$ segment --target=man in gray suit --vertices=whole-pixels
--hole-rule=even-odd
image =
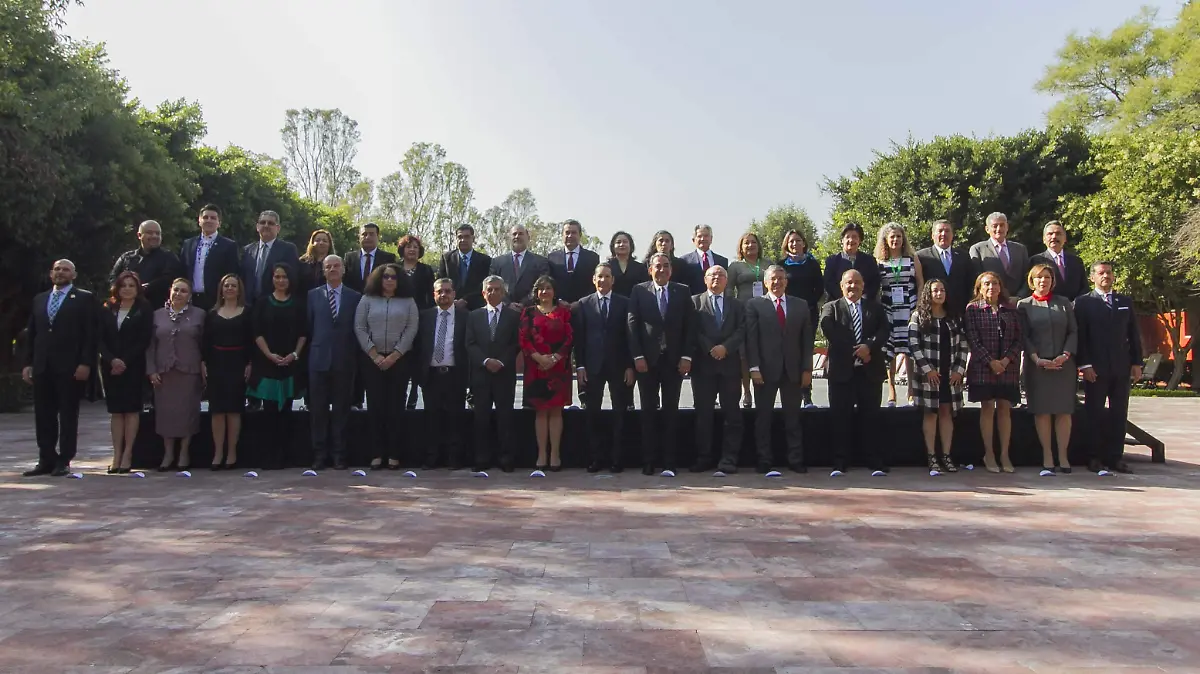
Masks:
[[[741,386],[741,350],[745,340],[745,311],[739,300],[724,295],[728,282],[728,274],[723,266],[709,266],[703,277],[708,291],[692,296],[697,348],[691,373],[696,415],[695,441],[698,456],[690,472],[706,472],[716,467],[721,473],[735,473],[742,442],[743,419],[739,401]],[[718,396],[724,419],[723,447],[719,463],[713,460],[714,403]]]
[[[751,378],[755,385],[756,421],[757,471],[768,476],[779,476],[773,469],[773,454],[771,444],[771,430],[776,394],[780,396],[784,413],[788,464],[796,473],[806,473],[800,412],[805,388],[811,385],[812,359],[815,331],[814,320],[804,299],[787,295],[787,274],[782,266],[772,265],[765,272],[767,294],[750,300],[746,305],[747,359]]]
[[[529,233],[524,225],[514,225],[510,231],[511,243],[511,254],[499,254],[491,259],[490,274],[500,277],[508,288],[507,300],[510,304],[521,305],[531,304],[533,300],[533,285],[537,278],[551,273],[550,265],[547,258],[527,250],[529,242]]]
[[[469,378],[474,404],[475,442],[475,465],[472,472],[485,478],[490,467],[494,449],[498,449],[500,468],[505,472],[512,472],[514,468],[513,445],[511,435],[511,424],[516,383],[516,362],[520,352],[518,337],[520,313],[502,303],[508,290],[503,279],[494,275],[486,278],[483,284],[485,306],[470,313],[465,338],[470,373]],[[490,436],[490,415],[494,403],[497,435]]]
[[[1025,245],[1007,240],[1009,225],[1005,213],[993,212],[986,218],[986,229],[990,239],[974,244],[969,252],[974,268],[974,278],[987,270],[996,273],[1002,278],[1009,297],[1019,297],[1026,285],[1026,275],[1030,266],[1030,257]]]
[[[318,471],[325,467],[331,453],[335,470],[346,469],[345,432],[352,402],[358,349],[354,328],[354,317],[361,295],[343,284],[344,264],[340,256],[330,255],[322,260],[326,284],[310,290],[307,297],[307,322],[310,341],[308,354],[309,404],[314,459],[312,469]]]
[[[297,283],[297,276],[299,269],[299,257],[297,247],[290,242],[277,239],[280,229],[279,214],[270,210],[260,213],[256,226],[261,241],[245,246],[242,261],[242,276],[245,288],[245,304],[250,307],[258,297],[269,295],[273,292],[272,270],[276,264],[285,263],[290,266],[293,286]]]

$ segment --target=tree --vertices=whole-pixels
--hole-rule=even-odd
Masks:
[[[399,170],[383,178],[378,187],[379,217],[381,228],[391,227],[397,232],[411,233],[420,237],[427,247],[442,250],[451,248],[454,244],[454,230],[459,224],[471,221],[473,194],[467,170],[462,165],[446,160],[446,152],[440,145],[428,143],[414,143],[405,154]]]
[[[1053,126],[1076,126],[1102,130],[1126,131],[1151,126],[1190,131],[1200,131],[1200,2],[1186,2],[1172,25],[1157,26],[1155,10],[1145,9],[1106,35],[1095,32],[1083,38],[1072,33],[1058,53],[1058,60],[1049,66],[1036,87],[1039,91],[1061,97],[1047,115]]]
[[[757,235],[762,247],[760,254],[763,258],[774,260],[779,257],[784,234],[794,229],[802,232],[811,249],[816,246],[818,233],[816,225],[804,209],[792,203],[771,208],[762,220],[752,219],[748,230]],[[737,255],[738,251],[733,251],[731,258]]]
[[[1181,344],[1183,313],[1194,287],[1185,276],[1173,273],[1180,253],[1175,245],[1186,216],[1200,201],[1200,139],[1194,134],[1182,134],[1166,129],[1148,129],[1126,134],[1110,134],[1096,139],[1091,160],[1085,168],[1103,175],[1101,190],[1091,195],[1070,197],[1066,200],[1063,221],[1071,235],[1082,235],[1077,249],[1086,261],[1113,260],[1119,289],[1133,297],[1140,308],[1153,311],[1172,339],[1175,367],[1167,386],[1174,389],[1180,383],[1191,344]]]
[[[986,237],[984,221],[989,212],[1006,212],[1011,226],[1009,237],[1030,246],[1041,246],[1041,229],[1047,221],[1059,218],[1060,200],[1066,196],[1091,194],[1099,188],[1098,176],[1082,168],[1090,155],[1090,141],[1083,132],[1074,130],[1027,131],[1012,137],[973,138],[960,135],[937,137],[927,142],[909,139],[903,144],[893,144],[888,153],[876,152],[875,159],[865,170],[856,169],[848,176],[825,180],[822,190],[834,196],[833,230],[855,221],[866,229],[868,251],[880,226],[893,220],[906,227],[915,246],[930,243],[930,222],[945,218],[954,223],[958,231],[956,238],[960,244]]]
[[[350,188],[361,180],[361,175],[353,166],[361,136],[357,122],[344,114],[340,109],[306,109],[300,110],[290,109],[286,111],[285,124],[281,131],[286,156],[285,163],[287,176],[307,199],[335,207],[345,198]]]
[[[545,244],[551,236],[538,216],[536,200],[527,187],[511,192],[501,204],[487,209],[482,215],[476,233],[476,237],[479,247],[492,256],[511,250],[510,230],[517,225],[524,225],[530,232],[529,250],[543,254],[543,248],[548,252],[553,246],[553,239],[549,245]]]

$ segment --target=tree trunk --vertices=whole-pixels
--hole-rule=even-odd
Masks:
[[[1186,358],[1191,345],[1181,345],[1183,330],[1183,311],[1179,309],[1172,309],[1168,314],[1164,314],[1161,319],[1168,333],[1171,343],[1173,363],[1173,371],[1167,383],[1167,390],[1176,390],[1182,381],[1186,365]]]

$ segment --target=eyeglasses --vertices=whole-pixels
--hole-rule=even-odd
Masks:
[[[383,280],[395,280],[398,278],[396,274],[383,274],[382,277]]]

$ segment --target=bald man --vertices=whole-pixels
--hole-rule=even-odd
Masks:
[[[122,272],[131,271],[137,274],[141,281],[143,294],[152,307],[157,308],[163,306],[167,300],[172,280],[184,276],[184,267],[178,255],[161,247],[163,236],[161,225],[153,220],[145,220],[139,226],[137,232],[139,247],[124,253],[118,258],[111,272],[109,281],[112,285]]]
[[[45,475],[64,476],[70,472],[70,463],[76,455],[79,408],[85,385],[97,360],[96,328],[98,321],[96,300],[92,293],[75,287],[76,269],[70,260],[62,259],[54,263],[50,273],[53,289],[35,295],[29,321],[22,378],[34,388],[35,421],[39,460],[34,468],[24,473],[26,477]]]

